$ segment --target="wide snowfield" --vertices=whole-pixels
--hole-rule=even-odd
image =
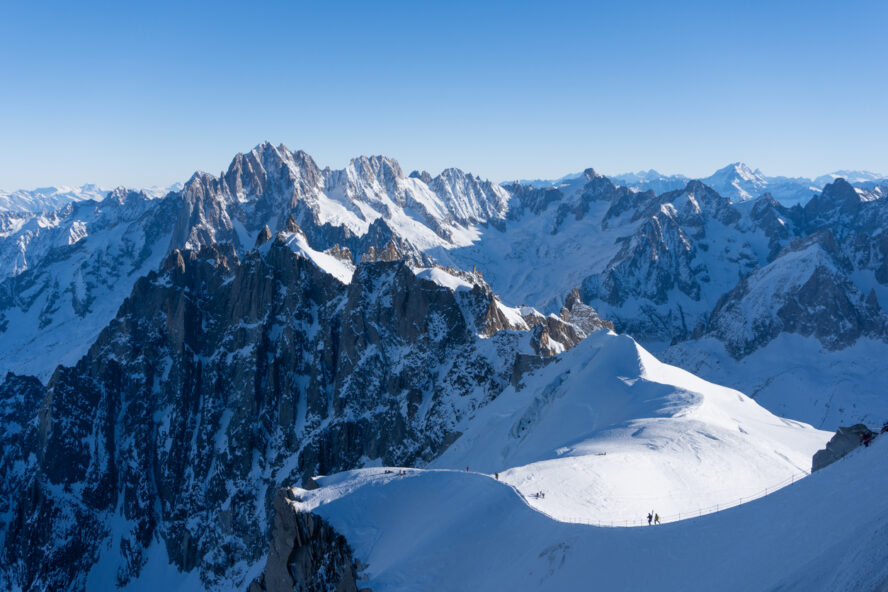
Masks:
[[[888,582],[888,437],[881,437],[869,448],[857,450],[844,460],[764,498],[724,511],[660,526],[625,528],[607,528],[556,521],[533,509],[509,485],[485,475],[460,471],[409,470],[405,477],[378,469],[360,470],[321,479],[321,490],[295,492],[305,501],[298,506],[322,515],[347,537],[357,558],[367,565],[362,583],[376,592],[391,590],[706,590],[805,590],[854,591],[883,589]]]

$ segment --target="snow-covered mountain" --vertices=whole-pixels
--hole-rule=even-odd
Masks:
[[[194,589],[243,589],[261,572],[275,505],[278,486],[311,486],[314,475],[377,465],[426,466],[417,480],[450,489],[455,468],[486,484],[499,504],[515,493],[530,520],[599,522],[638,519],[653,504],[665,517],[755,494],[803,471],[828,434],[765,410],[825,427],[888,416],[880,363],[888,352],[888,202],[880,185],[864,188],[835,179],[802,206],[787,207],[769,195],[738,201],[697,180],[665,192],[619,186],[590,169],[552,185],[496,184],[456,169],[405,174],[395,160],[381,156],[355,158],[341,171],[320,167],[305,153],[266,143],[236,157],[219,176],[197,172],[178,190],[157,197],[121,188],[99,201],[71,202],[56,211],[0,212],[0,467],[0,584],[28,589],[184,586]],[[319,480],[336,494],[293,493],[335,523],[338,500],[374,501],[345,494],[397,486],[410,481],[380,470]],[[372,531],[343,529],[381,586],[395,586],[380,561],[409,567],[406,556],[375,555],[364,544]],[[326,560],[340,566],[351,552],[330,526],[301,515],[290,525],[323,533]],[[751,195],[759,173],[729,166],[719,181]],[[465,466],[501,476],[500,483],[464,472]],[[388,517],[412,517],[407,500]],[[441,541],[429,534],[430,552]]]
[[[272,492],[281,484],[306,480],[312,475],[373,464],[421,464],[439,455],[459,434],[457,426],[527,373],[606,325],[578,300],[556,317],[505,307],[478,275],[435,267],[416,269],[401,261],[366,261],[355,265],[334,252],[323,253],[310,248],[299,230],[260,239],[258,248],[240,258],[229,244],[170,253],[158,271],[143,277],[86,354],[73,367],[58,367],[47,384],[8,373],[0,391],[4,407],[0,501],[3,587],[96,589],[103,580],[92,572],[113,563],[115,580],[121,587],[137,577],[161,546],[166,566],[198,574],[204,586],[226,588],[245,577],[264,551]]]
[[[888,485],[888,438],[880,437],[872,446],[766,497],[733,508],[661,526],[618,528],[558,521],[532,507],[512,488],[488,475],[458,471],[409,471],[405,475],[374,468],[321,479],[322,488],[311,491],[296,489],[282,491],[279,504],[280,534],[289,534],[285,526],[304,527],[300,532],[328,533],[297,539],[291,534],[281,546],[295,557],[311,557],[309,551],[331,550],[330,532],[346,538],[348,555],[333,566],[319,561],[306,565],[318,570],[309,574],[271,550],[268,567],[288,566],[308,583],[325,576],[338,583],[346,576],[375,591],[414,589],[493,590],[576,590],[593,586],[606,590],[759,591],[775,590],[849,592],[881,589],[887,579],[885,530],[888,526],[888,502],[883,492]],[[324,519],[323,528],[305,529],[309,518]]]
[[[193,248],[229,241],[241,254],[252,247],[266,225],[273,233],[284,229],[289,219],[295,219],[314,247],[321,251],[335,247],[358,262],[390,245],[398,256],[406,256],[418,263],[432,263],[424,252],[436,247],[446,248],[469,243],[478,236],[474,224],[504,217],[509,195],[500,186],[451,168],[434,178],[427,174],[404,175],[396,161],[382,157],[356,158],[343,170],[320,169],[307,154],[266,143],[234,158],[227,172],[218,177],[198,172],[180,190],[158,199],[119,188],[101,202],[86,201],[40,215],[0,214],[0,333],[9,345],[0,349],[0,370],[36,375],[45,381],[58,363],[75,363],[108,323],[138,278],[156,267],[165,254],[175,248]]]
[[[574,550],[598,537],[616,541],[623,537],[659,536],[657,529],[691,528],[719,515],[681,523],[681,517],[710,514],[801,479],[806,483],[813,452],[822,447],[830,435],[805,425],[780,419],[738,392],[708,383],[658,361],[629,337],[598,331],[547,366],[527,376],[465,422],[462,436],[427,468],[406,470],[373,468],[316,479],[321,489],[292,488],[284,492],[276,510],[287,519],[309,511],[326,519],[337,532],[344,533],[353,551],[359,585],[381,590],[433,586],[487,589],[570,589],[580,586],[574,560],[584,566],[601,558]],[[293,544],[292,557],[310,541],[288,534],[278,519],[273,535],[277,545]],[[609,588],[621,589],[633,578],[607,563]],[[651,510],[670,526],[627,529],[606,527],[641,526]],[[764,581],[793,573],[796,565],[762,575]],[[621,566],[632,557],[622,548],[612,552],[614,561]],[[692,589],[706,588],[687,574],[683,575]],[[475,536],[491,547],[484,551],[474,547]],[[273,577],[268,568],[276,563],[270,554],[264,577]],[[745,578],[745,589],[760,589]]]
[[[662,515],[686,514],[753,494],[810,471],[811,456],[823,446],[831,434],[776,417],[739,392],[708,383],[684,371],[662,363],[627,336],[600,331],[503,394],[473,417],[460,439],[428,466],[458,470],[467,466],[486,474],[500,473],[499,479],[513,486],[535,507],[557,520],[593,523],[630,521],[636,523],[654,506]],[[543,498],[532,495],[544,491]]]
[[[47,214],[0,213],[0,335],[11,337],[0,351],[0,369],[35,375],[47,381],[57,362],[74,363],[111,319],[137,278],[154,268],[171,249],[231,243],[241,255],[255,245],[265,225],[273,235],[292,222],[305,236],[306,244],[318,252],[334,251],[354,264],[365,258],[403,259],[422,266],[438,263],[467,271],[477,268],[506,302],[556,313],[573,288],[622,331],[629,333],[673,363],[763,397],[771,408],[796,414],[819,426],[834,427],[845,418],[861,419],[888,412],[888,402],[864,413],[852,404],[838,407],[829,401],[847,390],[872,401],[881,387],[860,369],[836,363],[825,395],[810,409],[810,369],[795,367],[787,372],[768,363],[739,371],[737,363],[789,335],[811,337],[819,359],[833,359],[862,339],[878,350],[886,340],[880,327],[888,304],[883,236],[887,227],[883,186],[853,188],[842,180],[832,183],[803,207],[786,208],[769,195],[736,203],[700,181],[686,182],[680,189],[659,194],[618,186],[590,169],[555,186],[497,185],[451,168],[434,177],[425,171],[405,175],[395,160],[379,156],[355,158],[344,170],[320,169],[306,153],[266,143],[235,157],[223,175],[195,174],[181,189],[157,200],[126,198],[139,207],[87,202]],[[792,243],[827,230],[836,241],[832,295],[851,306],[836,305],[830,315],[764,322],[770,337],[735,346],[748,331],[762,335],[765,325],[751,329],[724,321],[729,310],[763,309],[762,290],[743,289],[740,282],[750,274],[791,275],[798,280],[780,298],[794,300],[803,289],[820,294],[794,266]],[[723,184],[738,176],[753,184],[764,177],[738,164],[721,170]],[[713,357],[691,350],[714,339],[720,347],[706,347]],[[799,315],[814,314],[814,308],[783,307]],[[768,393],[780,383],[786,399]],[[730,293],[735,305],[720,302]]]
[[[827,428],[888,414],[883,385],[863,371],[869,363],[847,365],[834,363],[861,339],[870,343],[867,352],[885,348],[886,303],[883,236],[887,228],[888,202],[839,180],[802,207],[785,208],[769,195],[735,204],[699,181],[689,182],[683,189],[657,196],[616,187],[608,179],[589,173],[582,189],[512,187],[512,204],[504,228],[486,229],[475,244],[434,255],[460,267],[477,266],[504,300],[557,310],[562,286],[579,286],[581,296],[622,331],[629,333],[676,365],[687,367],[713,381],[742,386],[746,392],[763,395],[769,407]],[[812,337],[808,367],[738,363],[786,336]],[[812,275],[817,267],[800,268],[795,254],[809,241],[828,242],[835,240],[833,273]],[[767,292],[775,283],[761,283],[762,289],[749,292],[742,283],[766,273],[771,277],[795,278],[778,293]],[[736,309],[746,321],[723,331],[728,295],[741,300]],[[828,362],[832,376],[811,393],[811,376]],[[749,347],[741,348],[726,345],[745,338]],[[695,350],[694,343],[705,344],[711,356]],[[746,334],[768,334],[769,338],[746,339]],[[835,299],[820,310],[817,299]],[[743,316],[752,309],[762,311],[759,317]],[[849,403],[838,405],[830,401],[837,397]],[[832,289],[819,280],[830,277]],[[792,305],[801,297],[809,305]],[[859,393],[861,405],[852,404]]]

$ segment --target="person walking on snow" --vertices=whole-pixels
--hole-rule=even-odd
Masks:
[[[649,526],[650,524],[651,526],[653,517],[652,513],[649,512],[647,516],[647,520]]]
[[[654,523],[658,525],[660,524],[660,518],[658,513],[654,515]]]

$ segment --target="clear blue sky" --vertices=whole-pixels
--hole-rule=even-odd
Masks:
[[[56,2],[0,0],[0,189],[90,182],[136,186],[185,181],[196,168],[216,172],[228,166],[232,156],[266,139],[310,152],[321,166],[343,167],[353,155],[382,153],[399,159],[405,171],[456,166],[495,180],[558,176],[592,166],[606,174],[649,168],[701,177],[729,162],[741,160],[770,174],[815,175],[845,167],[888,173],[888,2],[534,2],[198,3]]]

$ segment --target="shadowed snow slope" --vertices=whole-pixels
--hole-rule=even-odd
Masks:
[[[500,472],[500,479],[515,486],[537,507],[559,520],[598,523],[638,521],[652,508],[664,516],[690,512],[746,497],[810,470],[811,457],[832,435],[795,421],[778,418],[738,391],[715,385],[656,359],[629,337],[603,331],[593,334],[554,363],[529,375],[517,389],[511,388],[478,413],[464,427],[462,436],[431,467]],[[530,497],[541,490],[544,498]]]
[[[403,477],[368,469],[321,479],[321,490],[294,492],[305,501],[296,507],[320,514],[348,538],[357,558],[367,565],[362,583],[376,592],[392,590],[625,590],[744,590],[813,590],[848,591],[884,589],[888,578],[888,438],[880,438],[869,448],[857,450],[844,460],[772,495],[726,511],[662,526],[635,528],[604,528],[555,521],[527,506],[507,485],[482,475],[455,471],[411,471]]]

